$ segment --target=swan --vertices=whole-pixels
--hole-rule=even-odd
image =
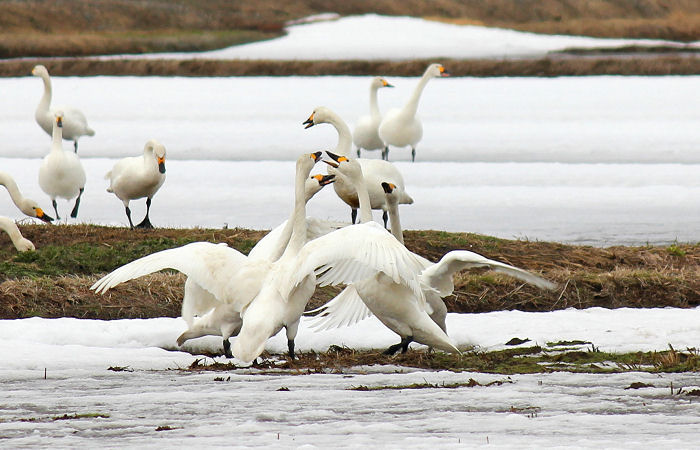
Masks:
[[[21,252],[30,251],[34,251],[35,247],[33,243],[27,239],[23,237],[15,222],[10,219],[6,217],[0,217],[0,229],[6,232],[9,236],[17,251]]]
[[[226,287],[231,274],[243,269],[244,264],[249,266],[248,273],[255,273],[250,267],[265,271],[270,263],[278,258],[286,246],[292,231],[289,220],[274,229],[256,244],[247,257],[236,250],[230,248],[225,244],[214,244],[207,242],[197,242],[151,254],[120,267],[96,282],[91,288],[101,293],[123,282],[133,279],[167,268],[175,269],[187,275],[181,313],[189,328],[176,339],[180,347],[188,340],[207,335],[215,335],[222,336],[225,357],[232,358],[229,337],[237,335],[242,324],[240,308],[230,296],[225,288],[215,289],[211,287]],[[335,181],[333,175],[314,175],[305,180],[305,198],[307,202],[325,186]],[[319,233],[319,225],[312,227]],[[309,239],[317,237],[313,234]]]
[[[165,160],[166,150],[164,146],[155,139],[150,139],[144,146],[143,155],[135,157],[128,157],[120,160],[114,166],[104,177],[110,180],[110,185],[106,192],[113,193],[123,202],[128,220],[131,228],[154,228],[149,219],[149,214],[152,198],[165,181]],[[142,222],[135,227],[132,222],[129,204],[131,200],[137,199],[146,197],[146,214]]]
[[[52,96],[52,87],[49,73],[45,66],[41,65],[36,65],[32,70],[32,75],[39,77],[43,80],[44,88],[44,92],[35,112],[35,118],[40,127],[48,134],[52,136],[52,129],[55,112],[50,107]],[[64,122],[63,139],[74,141],[74,151],[77,152],[79,137],[85,135],[92,136],[96,133],[87,125],[87,120],[82,112],[73,108],[61,107],[60,109],[64,115]]]
[[[45,156],[39,170],[39,184],[42,189],[51,199],[56,215],[56,219],[60,220],[57,208],[56,198],[60,197],[69,200],[76,197],[75,205],[70,215],[73,219],[77,217],[80,200],[84,190],[86,175],[79,158],[76,153],[62,150],[62,141],[63,113],[57,110],[53,127],[52,142],[49,154]]]
[[[390,182],[400,187],[402,194],[399,203],[406,204],[412,204],[413,200],[405,191],[405,184],[401,174],[394,165],[387,161],[373,159],[357,158],[360,165],[368,186],[371,209],[383,209],[383,221],[386,229],[388,219],[385,195],[381,188],[380,183],[384,181]],[[304,123],[307,129],[321,123],[327,123],[333,126],[338,133],[338,144],[332,153],[348,157],[351,149],[352,136],[347,125],[338,114],[326,107],[321,106],[316,108]],[[352,223],[355,223],[359,206],[359,199],[355,187],[344,178],[335,180],[334,187],[336,194],[347,204],[351,207],[351,215]],[[329,173],[333,173],[334,169],[329,167]]]
[[[370,95],[369,100],[370,110],[370,114],[360,118],[353,133],[353,142],[357,148],[357,157],[360,158],[361,154],[361,149],[370,150],[375,150],[382,149],[382,159],[386,159],[385,154],[387,151],[383,142],[378,134],[378,128],[381,121],[381,115],[378,107],[377,98],[377,92],[379,88],[388,87],[390,88],[394,86],[389,84],[383,77],[374,77],[370,84]]]
[[[26,215],[30,217],[35,217],[45,222],[49,222],[53,221],[53,218],[44,213],[44,212],[35,201],[24,197],[21,193],[15,181],[8,173],[0,171],[0,184],[6,187],[14,204]]]
[[[556,284],[519,268],[487,258],[474,252],[463,250],[454,250],[445,254],[438,263],[434,263],[416,254],[415,256],[423,263],[423,269],[419,276],[427,306],[426,311],[432,320],[442,331],[446,332],[445,320],[447,311],[442,298],[452,294],[454,290],[453,276],[461,270],[485,267],[547,290],[556,289]],[[361,291],[356,290],[357,294],[353,292],[343,292],[326,304],[309,313],[321,312],[312,321],[312,327],[318,329],[326,329],[353,324],[373,314],[391,329],[402,336],[401,343],[390,346],[385,353],[391,354],[401,349],[404,353],[411,341],[422,342],[409,335],[402,334],[393,328],[408,327],[411,313],[415,317],[416,312],[409,309],[407,305],[399,305],[396,296],[376,297],[368,302]],[[382,186],[387,195],[392,234],[402,243],[403,237],[398,210],[398,199],[396,193],[396,188],[393,184],[384,182]]]
[[[416,114],[421,95],[428,81],[433,78],[450,76],[441,64],[430,64],[419,81],[407,103],[400,109],[394,108],[387,113],[379,126],[378,133],[386,148],[386,159],[388,159],[389,146],[403,147],[410,146],[411,148],[412,161],[415,161],[416,146],[422,137],[422,125]]]

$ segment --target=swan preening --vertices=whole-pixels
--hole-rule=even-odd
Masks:
[[[165,162],[166,150],[164,146],[154,139],[150,139],[145,145],[142,156],[124,158],[117,162],[112,169],[104,176],[111,181],[107,191],[113,193],[123,202],[130,227],[135,228],[132,220],[129,204],[132,200],[146,197],[146,214],[142,222],[138,224],[136,228],[152,228],[149,215],[152,198],[165,181]]]
[[[56,214],[56,219],[61,220],[58,212],[56,198],[64,198],[68,200],[76,198],[75,203],[70,215],[73,219],[77,217],[81,197],[84,191],[86,176],[79,158],[76,153],[63,150],[62,143],[63,111],[56,111],[53,125],[52,136],[52,142],[49,153],[43,160],[39,170],[39,184],[42,190],[51,198],[53,207]]]
[[[32,251],[36,249],[33,243],[27,239],[23,237],[20,231],[14,221],[6,217],[0,217],[0,230],[1,230],[7,233],[18,252]]]
[[[450,76],[441,64],[430,64],[416,86],[411,96],[403,108],[390,110],[384,117],[379,126],[378,133],[386,148],[385,153],[388,160],[389,146],[402,147],[411,146],[412,161],[415,161],[416,149],[417,143],[421,140],[423,131],[421,122],[416,115],[419,102],[422,93],[429,80],[433,78]]]
[[[386,160],[387,150],[385,144],[379,136],[378,130],[382,117],[379,110],[377,99],[377,92],[380,88],[387,87],[394,87],[381,77],[374,77],[370,84],[370,95],[369,100],[370,114],[362,117],[358,120],[353,133],[353,142],[357,148],[357,157],[361,157],[361,149],[370,150],[382,150],[382,159]]]
[[[414,201],[405,191],[405,185],[403,177],[396,167],[387,161],[372,159],[358,158],[357,160],[361,167],[364,177],[367,181],[367,187],[369,195],[371,209],[381,209],[383,213],[384,226],[386,227],[388,218],[387,212],[386,198],[380,184],[384,181],[393,183],[399,189],[399,203],[410,204]],[[310,116],[303,124],[308,128],[321,123],[327,123],[333,126],[338,133],[338,142],[333,152],[338,155],[349,157],[352,141],[352,136],[347,125],[338,114],[326,107],[320,106],[314,109]],[[351,207],[351,215],[352,223],[355,223],[359,204],[359,197],[353,184],[343,177],[339,177],[334,184],[335,191],[340,198]],[[329,173],[334,173],[333,169],[329,169]]]
[[[44,90],[43,95],[37,107],[35,114],[35,119],[40,126],[47,134],[52,135],[52,129],[56,110],[60,110],[63,114],[64,128],[62,138],[66,140],[72,140],[74,144],[74,151],[77,152],[79,138],[85,135],[92,136],[96,133],[88,126],[87,121],[83,113],[77,109],[66,107],[62,107],[54,109],[51,108],[52,92],[52,86],[49,73],[45,66],[41,65],[37,65],[32,70],[32,75],[39,77],[43,80]]]
[[[36,202],[23,196],[20,191],[15,181],[8,173],[0,171],[0,184],[6,187],[14,204],[26,215],[30,217],[35,217],[45,222],[49,222],[53,221],[53,218],[49,216],[40,208]]]

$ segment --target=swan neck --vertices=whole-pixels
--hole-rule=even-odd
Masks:
[[[43,81],[44,87],[44,92],[37,108],[37,110],[41,110],[46,111],[48,110],[51,102],[52,94],[52,87],[50,78],[48,75],[42,74],[41,77]]]
[[[392,234],[399,242],[403,244],[404,242],[403,234],[399,216],[398,205],[398,201],[394,199],[390,200],[387,200],[388,208],[388,213],[390,221],[390,229]]]
[[[56,123],[54,117],[54,121],[52,133],[52,145],[51,150],[62,150],[62,127],[58,127]]]
[[[373,85],[370,89],[370,96],[369,100],[370,110],[371,117],[375,119],[380,117],[380,112],[378,106],[378,95],[377,93],[379,88]]]
[[[11,219],[4,217],[0,217],[0,229],[6,232],[10,238],[13,244],[16,248],[23,237],[15,223]]]
[[[419,104],[420,98],[424,89],[431,77],[426,72],[419,81],[414,90],[411,96],[408,101],[404,107],[403,112],[407,115],[411,117],[415,116]]]
[[[21,204],[24,199],[16,183],[13,178],[9,176],[9,174],[0,171],[0,185],[5,186],[13,202],[18,208],[23,209]]]
[[[295,198],[294,207],[291,218],[292,226],[291,236],[287,246],[282,257],[289,256],[295,256],[306,242],[307,230],[305,205],[306,205],[305,196],[305,181],[311,170],[307,172],[297,165],[295,181]]]
[[[355,186],[358,196],[360,215],[360,223],[366,223],[372,221],[371,203],[367,187],[364,176],[360,176],[359,179],[355,179],[354,182]]]
[[[334,114],[328,119],[328,123],[334,126],[338,134],[338,142],[336,147],[332,152],[341,156],[349,156],[352,145],[352,135],[348,126],[340,117]]]

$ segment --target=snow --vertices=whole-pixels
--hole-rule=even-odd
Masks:
[[[257,369],[194,373],[177,370],[190,365],[197,356],[176,350],[174,340],[185,327],[184,320],[170,318],[108,321],[33,318],[0,321],[0,382],[3,386],[3,401],[0,410],[0,441],[10,446],[127,447],[201,446],[345,448],[372,445],[388,448],[422,448],[432,445],[449,448],[489,445],[501,448],[543,447],[630,448],[653,444],[654,448],[692,448],[700,436],[700,403],[687,396],[670,394],[683,387],[686,392],[700,387],[696,374],[652,374],[636,373],[597,375],[559,373],[511,376],[419,370],[388,365],[352,368],[341,374],[259,374]],[[504,312],[448,315],[448,328],[459,345],[477,344],[481,350],[500,349],[511,337],[531,338],[531,345],[574,338],[591,342],[602,351],[621,352],[659,350],[697,346],[700,309],[589,309],[542,313]],[[326,350],[331,343],[360,349],[384,348],[398,339],[372,317],[350,328],[314,333],[302,324],[297,340],[298,350]],[[454,389],[347,391],[351,387],[406,385],[416,383],[446,384],[467,382],[471,377],[483,385],[497,380],[504,384]],[[185,350],[220,350],[221,338],[208,337],[190,341]],[[287,342],[280,334],[268,342],[268,351],[283,352]],[[69,420],[51,420],[65,414],[108,415]],[[634,390],[625,389],[637,381],[654,387]],[[124,367],[131,371],[113,372],[108,367]],[[170,431],[155,431],[162,426],[172,427]]]
[[[423,94],[419,111],[425,128],[414,165],[406,149],[391,149],[390,158],[403,173],[414,204],[400,208],[405,228],[476,232],[503,237],[598,245],[692,242],[700,241],[700,145],[698,77],[609,77],[552,78],[457,78],[432,80]],[[158,138],[167,148],[167,181],[152,203],[152,221],[158,226],[272,228],[286,218],[290,209],[293,162],[299,153],[334,148],[338,136],[328,124],[305,130],[301,124],[319,104],[331,107],[351,124],[367,110],[369,77],[335,77],[174,78],[152,77],[54,77],[54,103],[76,106],[83,110],[97,135],[81,139],[79,153],[89,174],[79,221],[123,226],[127,221],[120,201],[105,192],[108,183],[102,178],[118,158],[139,154],[148,138]],[[34,123],[33,112],[41,94],[41,82],[33,77],[0,79],[0,90],[8,107],[0,111],[0,168],[16,177],[23,192],[50,211],[50,203],[37,184],[39,159],[47,152],[51,139]],[[327,188],[309,204],[310,215],[333,220],[349,220],[348,208]],[[389,79],[397,88],[380,90],[380,110],[402,105],[415,85],[416,78]],[[0,191],[0,214],[19,219],[17,210]],[[142,199],[131,206],[138,221],[145,210]],[[378,152],[364,152],[363,156],[378,158]],[[62,216],[70,207],[60,201]]]
[[[179,58],[287,60],[396,60],[438,58],[507,58],[540,57],[552,52],[571,49],[610,48],[633,46],[697,47],[699,43],[683,44],[671,41],[636,39],[609,39],[560,35],[545,35],[512,30],[471,25],[458,25],[411,17],[392,17],[369,14],[358,16],[349,16],[333,20],[312,21],[308,23],[298,23],[286,28],[287,34],[279,38],[204,52],[184,53],[166,53],[139,55],[121,55],[117,58],[147,58],[170,59]]]

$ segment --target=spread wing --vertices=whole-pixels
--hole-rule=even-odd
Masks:
[[[353,285],[348,286],[335,297],[324,305],[307,313],[320,313],[308,319],[307,323],[316,331],[320,331],[352,325],[371,316],[372,314],[360,297]]]
[[[479,254],[464,250],[455,250],[449,252],[438,262],[424,270],[420,276],[422,282],[426,285],[438,291],[442,297],[449,295],[454,291],[453,275],[457,272],[462,270],[483,267],[487,267],[494,271],[502,273],[538,287],[542,289],[554,290],[558,285],[542,278],[522,269],[503,263],[489,259]]]

